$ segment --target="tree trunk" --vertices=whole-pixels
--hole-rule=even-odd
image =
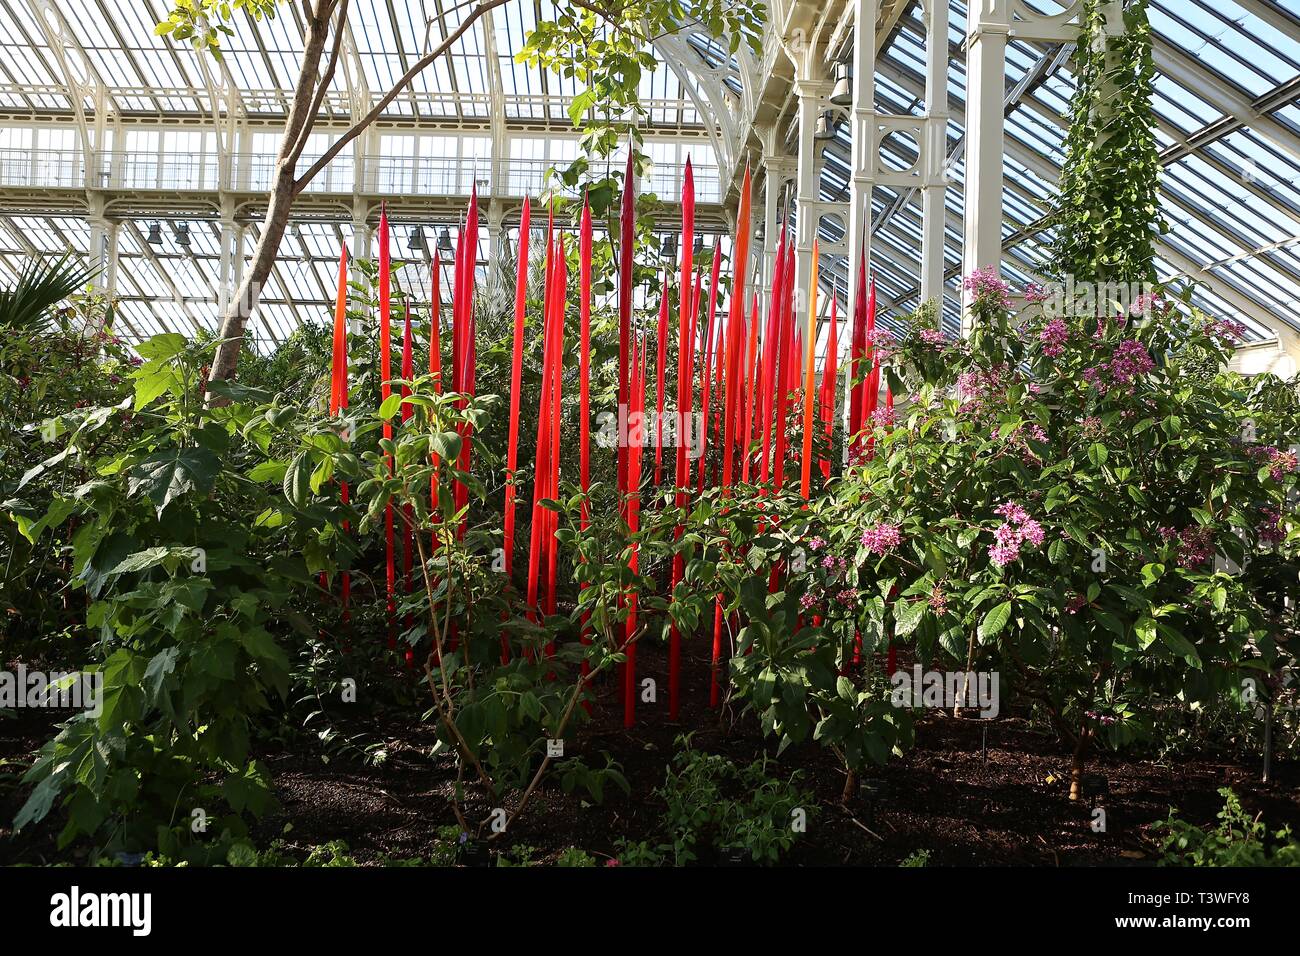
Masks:
[[[398,82],[299,178],[295,175],[301,147],[315,120],[321,98],[333,76],[340,51],[348,0],[327,4],[322,1],[315,6],[316,16],[308,21],[304,41],[304,56],[278,157],[277,172],[263,228],[250,269],[222,320],[220,331],[222,341],[214,357],[210,380],[225,380],[234,376],[247,322],[272,271],[297,190],[312,180],[347,144],[373,123],[414,77],[445,53],[479,18],[509,0],[482,0],[440,44],[411,66]],[[335,41],[324,76],[318,76],[329,30],[330,19],[338,11]],[[210,404],[226,403],[210,396]]]
[[[841,804],[848,804],[856,794],[858,787],[857,774],[850,769],[847,773],[841,797]]]
[[[212,364],[210,380],[227,380],[234,376],[248,321],[260,298],[260,294],[269,279],[277,259],[279,246],[287,227],[294,199],[294,178],[292,169],[282,167],[271,195],[266,218],[251,262],[222,319],[219,334],[221,340]],[[213,397],[212,404],[222,404],[223,400]]]
[[[311,114],[321,61],[329,31],[329,20],[327,16],[307,21],[303,60],[277,158],[277,169],[261,234],[249,268],[222,318],[219,333],[220,343],[213,361],[209,380],[227,380],[233,377],[243,343],[246,326],[274,267],[280,243],[287,226],[295,197],[296,145],[305,128],[316,119]],[[212,397],[211,404],[225,404],[222,400]]]

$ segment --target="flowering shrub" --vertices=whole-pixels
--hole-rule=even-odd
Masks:
[[[888,376],[895,393],[910,396],[892,429],[875,428],[874,453],[855,462],[817,519],[853,528],[865,599],[857,623],[869,649],[891,640],[910,644],[920,659],[1001,672],[1003,693],[1039,708],[1076,751],[1076,772],[1090,740],[1120,745],[1148,732],[1160,703],[1235,696],[1292,658],[1284,641],[1296,623],[1277,582],[1296,580],[1300,527],[1294,508],[1300,416],[1293,382],[1198,370],[1223,368],[1240,331],[1233,322],[1183,314],[1163,295],[1117,314],[1077,317],[1054,313],[1043,296],[1028,295],[1025,313],[1013,317],[1007,285],[988,271],[965,280],[974,297],[972,334],[936,355],[936,336],[917,333],[901,343]],[[822,538],[835,542],[835,531],[817,528]]]

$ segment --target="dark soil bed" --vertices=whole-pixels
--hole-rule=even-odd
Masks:
[[[931,865],[1149,865],[1158,855],[1148,829],[1174,806],[1195,823],[1210,823],[1223,803],[1216,790],[1230,784],[1251,813],[1262,812],[1269,825],[1300,827],[1300,765],[1275,764],[1273,782],[1261,786],[1258,759],[1232,762],[1206,757],[1176,758],[1166,762],[1102,753],[1088,767],[1108,780],[1108,796],[1075,804],[1067,800],[1069,755],[1054,738],[1013,717],[985,723],[932,713],[919,723],[915,748],[872,774],[880,794],[872,805],[861,792],[846,812],[837,803],[845,781],[833,758],[814,744],[786,751],[772,772],[786,774],[798,768],[820,804],[803,837],[786,859],[791,865],[896,864],[917,850],[929,850]],[[280,837],[291,851],[342,839],[361,862],[427,855],[441,828],[456,823],[446,798],[454,778],[448,760],[428,757],[435,735],[413,710],[338,728],[384,742],[389,756],[378,768],[338,757],[327,762],[309,746],[264,748],[260,755],[272,772],[283,809],[256,828],[259,846]],[[666,670],[661,650],[646,645],[640,654],[638,676],[657,678],[659,703],[639,706],[637,727],[625,731],[613,680],[601,685],[594,719],[566,744],[566,755],[614,756],[632,788],[630,797],[615,789],[597,806],[552,785],[539,791],[503,843],[537,848],[534,860],[545,861],[574,845],[598,857],[613,856],[618,838],[658,840],[662,808],[651,792],[662,783],[678,734],[694,730],[693,747],[746,763],[770,751],[750,718],[708,709],[707,661],[685,660],[681,722],[666,721]],[[13,839],[10,824],[25,795],[15,783],[25,757],[48,737],[57,714],[20,710],[17,717],[0,721],[0,790],[0,863],[59,861],[86,851],[56,851],[49,823]],[[492,808],[480,801],[465,808],[469,820],[482,820]],[[1106,809],[1106,833],[1092,832],[1095,806]]]

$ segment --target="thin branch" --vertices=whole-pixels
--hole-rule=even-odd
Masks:
[[[433,601],[433,589],[428,570],[428,560],[421,535],[415,534],[415,539],[419,553],[422,572],[430,602],[430,615],[433,626],[438,665],[442,679],[444,698],[440,697],[430,663],[426,660],[424,667],[427,683],[440,718],[452,737],[463,761],[467,760],[471,763],[480,779],[487,787],[489,792],[495,792],[495,784],[461,733],[454,720],[454,706],[447,682],[446,667],[442,659],[443,633],[438,626]]]
[[[475,21],[494,8],[504,5],[509,0],[483,0],[439,46],[416,62],[376,104],[370,111],[344,134],[294,183],[293,192],[296,197],[338,154],[341,150],[377,119],[391,102],[407,87],[416,76],[446,52]]]
[[[296,165],[308,140],[321,107],[334,77],[339,59],[348,9],[349,0],[337,0],[338,14],[334,41],[327,67],[316,91],[298,136],[287,158],[290,165]]]
[[[436,683],[430,667],[426,661],[425,668],[426,680],[444,725],[450,732],[461,755],[462,761],[467,760],[474,768],[480,779],[488,789],[489,793],[495,793],[495,784],[465,740],[454,720],[446,715],[436,688]]]
[[[583,690],[604,668],[611,658],[606,658],[595,668],[585,674],[580,674],[569,699],[561,720],[555,732],[561,739]],[[509,816],[503,829],[494,833],[489,839],[494,839],[507,831],[512,823],[522,814],[552,759],[548,752],[521,797],[518,805]],[[643,624],[621,645],[624,649],[639,640],[647,631],[647,625]]]

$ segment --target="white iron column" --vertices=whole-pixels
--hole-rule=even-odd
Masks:
[[[505,206],[500,200],[494,198],[489,202],[487,210],[488,230],[488,268],[493,272],[499,272],[504,268],[503,255],[507,242],[507,237],[505,223]]]
[[[363,200],[358,199],[354,201],[353,214],[353,259],[371,258],[371,230],[367,221],[367,209]],[[354,334],[358,334],[362,331],[360,319],[354,319],[349,325],[349,331]]]
[[[352,254],[355,259],[371,257],[371,230],[368,224],[368,210],[364,200],[354,199],[352,224],[353,232],[353,245]]]
[[[120,222],[111,219],[107,224],[105,239],[105,253],[106,259],[104,273],[103,288],[110,298],[115,297],[117,293],[118,267],[119,261],[119,241]]]
[[[245,243],[246,229],[245,225],[237,225],[235,233],[233,260],[233,284],[236,289],[241,285],[245,266],[244,247]]]
[[[783,153],[774,152],[763,155],[763,163],[765,171],[764,242],[764,287],[770,300],[770,292],[775,280],[778,264],[776,260],[778,244],[780,240],[782,209],[781,203],[783,186],[797,174],[797,163]]]
[[[965,124],[966,136],[963,273],[968,275],[976,270],[991,267],[999,273],[1002,253],[1004,149],[1004,117],[1006,50],[1009,26],[1005,0],[980,0],[978,7],[972,3],[970,31],[967,42],[968,85]],[[965,330],[968,295],[963,292],[963,326]]]
[[[872,261],[870,231],[873,187],[878,154],[878,136],[875,101],[876,33],[879,0],[855,0],[852,125],[848,228],[848,283],[845,316],[847,329],[851,330],[859,295],[868,295]],[[848,430],[852,376],[846,373],[841,413],[846,434]],[[858,288],[859,264],[865,258],[869,285]],[[848,460],[848,442],[844,447],[844,462]],[[851,342],[845,345],[846,354],[850,354]]]
[[[815,137],[819,116],[827,107],[826,98],[830,87],[819,74],[819,65],[814,65],[814,57],[809,56],[801,73],[806,70],[809,75],[799,77],[796,82],[798,101],[798,168],[796,224],[797,230],[797,253],[795,313],[801,328],[806,319],[804,312],[811,300],[812,249],[821,216],[821,156],[824,144]]]
[[[91,283],[98,289],[104,289],[106,274],[106,239],[109,227],[107,221],[98,215],[89,220],[90,233],[87,251],[87,264],[96,271]]]
[[[847,315],[853,316],[858,291],[856,287],[859,261],[865,255],[869,275],[871,264],[871,248],[870,229],[872,196],[877,158],[877,140],[874,75],[876,63],[876,26],[878,18],[878,0],[855,0],[855,21],[853,75],[853,100],[851,154],[851,173],[848,223],[849,237],[849,281]]]
[[[926,48],[926,107],[925,142],[922,146],[922,167],[924,174],[922,202],[921,304],[934,300],[941,319],[943,307],[943,289],[945,265],[946,184],[945,167],[947,151],[948,95],[948,48],[949,14],[948,0],[926,0],[927,43]]]
[[[218,303],[219,315],[224,316],[229,307],[234,288],[234,273],[237,248],[236,243],[236,224],[233,217],[228,218],[223,216],[220,223],[220,254],[218,280]]]

